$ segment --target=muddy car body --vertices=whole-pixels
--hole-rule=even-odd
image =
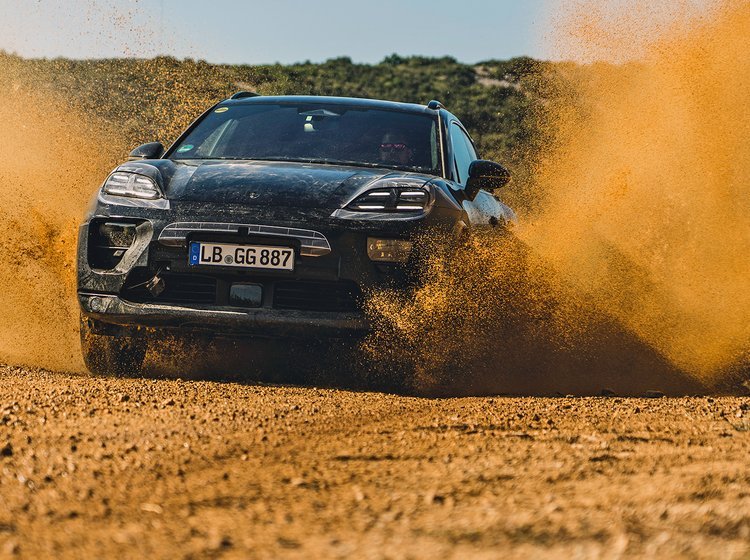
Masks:
[[[78,294],[82,317],[83,350],[87,365],[94,371],[116,372],[139,367],[150,329],[173,329],[226,335],[328,337],[359,335],[369,326],[359,306],[364,290],[382,285],[407,284],[414,257],[412,241],[426,230],[448,236],[467,227],[502,225],[514,220],[513,212],[491,192],[508,181],[508,172],[500,165],[478,159],[472,142],[461,123],[438,102],[422,105],[348,98],[287,96],[267,97],[241,93],[210,108],[166,151],[156,142],[134,149],[128,162],[117,167],[101,186],[79,231]]]

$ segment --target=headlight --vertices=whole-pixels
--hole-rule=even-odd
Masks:
[[[405,179],[383,179],[375,182],[370,186],[369,190],[350,203],[346,208],[350,210],[368,212],[384,212],[405,213],[424,212],[430,202],[431,197],[429,188],[424,181],[417,181]]]
[[[112,173],[104,184],[103,192],[111,195],[122,196],[153,200],[161,197],[161,193],[153,180],[143,175],[123,171]]]

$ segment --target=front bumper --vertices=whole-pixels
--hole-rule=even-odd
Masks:
[[[313,338],[354,337],[367,334],[369,324],[363,314],[355,312],[349,313],[316,312],[260,308],[248,309],[207,307],[129,302],[115,295],[79,293],[79,303],[84,316],[97,322],[129,328],[137,327],[211,333],[217,335],[238,336],[293,337]]]
[[[241,206],[180,203],[171,209],[113,206],[100,199],[80,229],[78,257],[78,292],[82,314],[95,322],[124,327],[169,328],[225,334],[280,337],[346,337],[367,332],[368,324],[359,304],[367,290],[380,287],[407,287],[411,282],[412,266],[386,265],[370,261],[367,254],[367,236],[401,239],[412,239],[426,227],[450,221],[451,215],[435,208],[427,220],[383,222],[359,222],[331,217],[329,211],[264,208],[249,209]],[[188,264],[187,243],[192,239],[222,240],[228,242],[269,242],[278,234],[279,243],[291,241],[299,255],[293,274],[192,267]],[[91,225],[101,220],[138,223],[135,240],[130,248],[113,262],[96,265],[92,260]],[[187,287],[189,278],[208,277],[216,297],[211,301],[183,300],[184,293],[159,296],[162,301],[155,301],[137,287],[156,274],[165,275],[167,288]],[[244,282],[262,284],[264,302],[258,307],[233,307],[227,299],[229,285]],[[327,303],[297,306],[288,298],[300,298],[296,289]],[[287,301],[278,300],[285,288]],[[173,282],[168,275],[183,279]]]

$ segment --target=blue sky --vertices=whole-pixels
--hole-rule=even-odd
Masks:
[[[272,1],[140,0],[0,0],[0,49],[31,57],[49,57],[96,58],[122,56],[147,57],[162,54],[231,63],[287,63],[308,60],[315,62],[338,56],[350,56],[355,62],[377,62],[392,53],[434,56],[451,55],[464,62],[473,62],[493,58],[503,59],[523,54],[544,57],[543,40],[558,4],[556,0],[374,0],[366,2],[351,0],[276,0]]]
[[[82,0],[0,0],[0,49],[31,57],[97,58],[131,56],[150,57],[160,54],[230,63],[289,63],[308,60],[315,62],[346,55],[356,62],[378,62],[389,54],[438,56],[449,55],[469,64],[490,58],[505,59],[523,54],[546,59],[570,58],[582,61],[601,58],[617,60],[639,55],[638,46],[654,36],[662,24],[704,13],[709,6],[721,5],[724,0],[371,0]],[[612,27],[621,44],[596,50],[596,45],[562,45],[555,41],[555,25],[576,3],[594,18],[611,18],[622,23]],[[626,19],[635,25],[621,25]]]

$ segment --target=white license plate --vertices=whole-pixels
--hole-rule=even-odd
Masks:
[[[289,247],[229,244],[200,242],[191,242],[189,250],[189,262],[191,266],[201,265],[280,270],[292,271],[294,267],[294,249]]]

